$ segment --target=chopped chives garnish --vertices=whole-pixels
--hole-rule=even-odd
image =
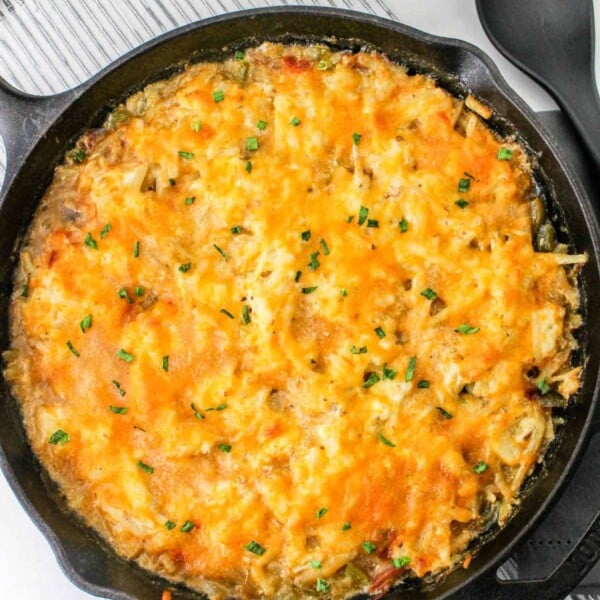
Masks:
[[[295,116],[294,116],[290,122],[291,125],[295,127],[297,127],[301,122],[301,120]]]
[[[170,185],[173,186],[177,185],[176,184],[176,180],[173,178],[169,178],[168,180]]]
[[[295,275],[294,280],[296,282],[298,282],[300,280],[302,273],[302,271],[298,270]]]
[[[454,330],[455,332],[467,335],[470,334],[474,334],[480,331],[480,327],[473,327],[465,323],[463,323],[458,327]]]
[[[499,148],[497,155],[498,160],[510,160],[512,156],[512,150],[505,148],[501,147],[503,148]]]
[[[67,348],[77,357],[80,357],[80,355],[70,340],[69,339],[66,343]]]
[[[481,474],[487,470],[488,469],[488,465],[484,461],[480,461],[474,466],[472,470],[477,474]]]
[[[230,230],[232,234],[237,235],[241,233],[243,228],[241,228],[243,227],[238,225],[230,228]]]
[[[77,150],[72,151],[71,155],[74,161],[78,163],[82,163],[84,161],[86,157],[86,153],[82,150],[81,149],[77,149]]]
[[[369,554],[372,554],[376,549],[376,545],[372,542],[368,541],[364,541],[361,545],[364,550]]]
[[[375,372],[371,372],[368,376],[366,380],[364,382],[362,386],[363,388],[367,389],[371,387],[380,381],[380,377]]]
[[[353,133],[352,136],[353,141],[354,145],[359,145],[362,137],[362,135],[358,133]]]
[[[318,287],[319,286],[313,286],[311,287],[307,287],[301,288],[301,292],[304,294],[310,294],[314,292]]]
[[[25,298],[28,297],[29,291],[29,283],[25,283],[22,287],[21,296]]]
[[[469,190],[470,186],[470,179],[466,178],[461,178],[459,181],[457,188],[458,188],[458,191],[462,192],[466,192]]]
[[[382,373],[382,377],[383,379],[394,380],[397,375],[397,370],[392,369],[384,365],[383,368]]]
[[[381,339],[387,336],[384,330],[379,326],[375,328],[374,331],[379,338]]]
[[[367,346],[363,346],[359,348],[358,348],[354,345],[352,345],[350,349],[351,354],[366,354],[368,350],[367,351]]]
[[[128,363],[130,363],[133,361],[134,357],[132,354],[121,348],[116,354],[116,357],[119,358]]]
[[[372,228],[379,228],[379,221],[376,219],[368,219],[367,222],[367,227]]]
[[[127,413],[128,409],[127,407],[110,405],[108,407],[110,411],[116,414],[123,415]]]
[[[180,530],[181,532],[188,533],[192,531],[195,527],[194,523],[188,520],[186,520]]]
[[[81,320],[80,325],[81,330],[83,333],[92,326],[92,314],[88,314]]]
[[[253,166],[251,161],[249,159],[246,163],[246,164],[245,168],[248,173],[251,173],[252,171]]]
[[[166,372],[170,371],[169,370],[169,355],[166,355],[162,357],[162,370],[164,370]]]
[[[392,566],[396,568],[402,568],[410,564],[411,559],[407,556],[402,556],[404,557],[393,558],[391,561]]]
[[[541,394],[544,395],[549,392],[551,388],[550,387],[547,382],[546,377],[543,377],[537,381],[537,386]]]
[[[134,289],[134,294],[139,297],[143,296],[145,292],[145,288],[142,286],[135,286]]]
[[[321,561],[317,560],[311,560],[310,562],[310,566],[313,568],[317,569],[321,568],[322,564]]]
[[[195,196],[185,197],[185,205],[192,205],[195,201]]]
[[[361,205],[359,212],[358,225],[361,226],[367,221],[367,218],[369,210],[368,208]]]
[[[379,439],[381,443],[390,447],[395,447],[396,445],[388,439],[381,433],[379,435]]]
[[[201,121],[193,121],[192,124],[192,129],[197,132],[198,132],[202,129],[203,125]]]
[[[316,582],[316,588],[315,588],[317,592],[325,593],[329,592],[330,588],[330,584],[327,580],[322,578],[318,578]]]
[[[141,470],[149,474],[151,474],[154,472],[154,468],[151,466],[145,463],[140,460],[138,460],[137,465]]]
[[[219,411],[225,410],[227,408],[227,404],[226,403],[222,403],[222,404],[217,405],[214,410]]]
[[[223,90],[218,89],[220,90],[217,90],[213,91],[212,96],[215,103],[218,103],[224,100],[224,94]]]
[[[325,515],[328,511],[328,509],[324,507],[322,507],[317,511],[316,516],[317,519],[320,519],[325,516]]]
[[[244,51],[238,50],[235,53],[235,59],[239,61],[240,61],[244,60],[245,56],[245,55]]]
[[[246,139],[246,149],[250,151],[254,151],[258,150],[259,146],[258,139],[255,135]]]
[[[233,319],[235,318],[233,314],[226,309],[225,308],[221,308],[219,312],[225,315],[231,319]]]
[[[475,179],[475,176],[466,171],[463,172],[465,176],[471,179]]]
[[[118,290],[118,296],[122,299],[123,299],[127,300],[129,304],[133,304],[134,302],[132,298],[129,295],[126,288],[124,287],[123,287]]]
[[[59,429],[53,433],[48,440],[50,444],[55,445],[59,444],[62,445],[70,441],[70,435],[64,431]]]
[[[405,382],[411,382],[413,379],[416,366],[416,356],[412,356],[409,360],[407,368],[405,374]]]
[[[101,231],[100,236],[101,240],[102,239],[111,231],[112,227],[111,223],[107,223],[103,228]]]
[[[344,297],[348,296],[348,293],[346,289],[344,288],[343,287],[340,291],[340,295]]]
[[[322,70],[323,71],[328,70],[332,68],[332,64],[328,61],[323,59],[318,62],[317,66],[318,70]]]
[[[264,554],[266,550],[257,542],[253,540],[246,545],[245,544],[244,549],[250,552],[260,556]]]
[[[433,300],[437,298],[437,294],[433,289],[429,287],[420,292],[420,295],[423,296],[429,300]]]
[[[342,525],[341,529],[344,533],[345,532],[351,529],[351,524],[350,522],[346,522]]]
[[[231,444],[221,443],[218,445],[218,449],[222,452],[226,453],[230,453],[232,448]]]
[[[245,304],[242,308],[242,319],[243,323],[247,325],[251,322],[250,311],[249,306]]]
[[[264,131],[267,127],[267,122],[263,120],[259,120],[257,124],[257,128],[262,131]]]
[[[187,151],[178,151],[178,155],[183,158],[186,159],[193,159],[195,155],[194,154],[194,153]]]
[[[111,380],[117,389],[121,397],[125,396],[126,394],[125,390],[122,387],[120,383],[116,380]]]
[[[200,410],[196,408],[195,404],[192,401],[191,406],[191,408],[194,413],[194,416],[199,419],[204,419],[205,417]]]
[[[320,262],[318,261],[318,257],[320,253],[319,251],[310,254],[310,260],[308,264],[309,268],[314,271],[320,266]]]
[[[324,256],[328,256],[330,253],[330,251],[326,242],[324,239],[321,239],[320,242],[321,248],[322,246]]]
[[[460,198],[454,202],[455,204],[456,205],[462,209],[469,205],[469,202],[461,198]]]
[[[98,245],[96,241],[90,232],[88,232],[84,240],[84,244],[88,247],[93,249],[98,250]]]
[[[181,272],[188,272],[191,268],[191,262],[187,262],[180,265],[179,264],[178,270]]]
[[[351,216],[348,216],[346,221],[347,223],[351,223],[353,221],[354,217],[354,215],[349,215]]]
[[[303,232],[302,231],[301,236],[302,240],[307,241],[309,241],[311,237],[311,230],[307,230]]]
[[[427,380],[421,380],[417,383],[417,387],[423,389],[429,388],[430,386],[430,382]]]
[[[215,243],[213,243],[213,246],[222,257],[227,261],[228,259],[228,257],[226,253]]]
[[[175,528],[176,527],[176,523],[172,521],[168,520],[167,520],[164,525],[169,530],[171,530]]]
[[[453,415],[440,406],[436,406],[435,408],[439,411],[443,418],[448,420],[451,419],[452,419]]]
[[[408,224],[404,217],[399,222],[399,228],[402,234],[408,231]]]
[[[141,242],[137,241],[135,243],[134,241],[133,251],[133,255],[135,258],[139,257],[140,247],[140,243]]]

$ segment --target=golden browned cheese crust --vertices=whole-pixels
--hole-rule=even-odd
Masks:
[[[488,109],[471,97],[465,106],[425,76],[412,76],[377,53],[331,53],[327,48],[266,44],[219,64],[196,64],[171,80],[149,86],[114,112],[103,129],[85,134],[71,158],[58,168],[21,253],[12,306],[12,348],[7,354],[7,375],[20,402],[32,447],[75,509],[123,555],[160,574],[217,597],[301,597],[308,593],[343,597],[356,590],[379,592],[401,577],[433,575],[458,563],[469,543],[494,522],[504,523],[517,503],[518,490],[554,436],[550,403],[563,402],[578,389],[580,369],[569,367],[579,297],[563,266],[585,258],[535,250],[532,228],[541,246],[551,243],[524,151],[517,143],[497,140],[484,124]]]

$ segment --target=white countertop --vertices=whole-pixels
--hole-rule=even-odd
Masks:
[[[0,538],[2,542],[0,546],[0,598],[15,600],[89,600],[91,596],[75,587],[63,574],[48,544],[19,505],[4,478],[0,476]],[[393,10],[401,22],[433,34],[464,39],[478,46],[492,57],[509,83],[535,111],[554,109],[555,105],[551,98],[538,86],[509,63],[495,50],[487,38],[478,20],[473,0],[384,0],[388,7]],[[5,28],[10,24],[11,14],[4,21],[0,20],[0,44],[7,39]],[[33,6],[45,0],[21,0],[21,2]],[[0,59],[0,76],[6,77],[4,67]],[[600,13],[600,0],[596,0],[596,14]],[[143,0],[129,0],[139,6],[144,4]],[[103,0],[82,0],[89,5]],[[597,30],[600,26],[600,19],[596,18]],[[265,4],[255,0],[254,5]],[[13,0],[13,4],[18,6],[19,1]],[[70,3],[58,0],[62,5]],[[315,5],[307,0],[306,5]],[[323,0],[322,5],[331,5]]]

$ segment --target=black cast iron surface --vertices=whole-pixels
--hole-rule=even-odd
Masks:
[[[289,32],[303,40],[312,35],[320,39],[335,36],[331,41],[335,46],[353,48],[356,38],[367,41],[417,70],[426,71],[455,93],[464,93],[467,87],[492,105],[496,114],[491,124],[504,134],[519,131],[539,156],[540,168],[537,173],[557,224],[564,224],[562,238],[590,256],[581,280],[586,325],[581,340],[587,352],[585,378],[577,403],[569,411],[569,426],[538,477],[513,520],[481,550],[469,570],[456,570],[435,592],[417,591],[403,593],[402,598],[519,599],[535,594],[543,598],[559,598],[570,591],[600,555],[600,519],[595,519],[584,540],[549,578],[533,583],[500,583],[495,576],[496,567],[550,507],[554,499],[568,481],[586,444],[598,398],[598,362],[600,358],[600,314],[585,309],[599,304],[600,282],[598,270],[599,228],[588,200],[556,149],[551,137],[540,127],[531,111],[507,86],[490,60],[478,50],[466,43],[433,37],[390,21],[342,11],[303,8],[298,10],[287,8],[249,11],[239,16],[220,17],[184,27],[142,47],[76,91],[45,102],[19,99],[8,91],[0,92],[0,131],[7,142],[8,165],[6,182],[10,185],[0,207],[0,349],[8,346],[7,310],[14,256],[13,249],[18,234],[26,227],[58,161],[83,129],[99,125],[108,111],[118,99],[158,77],[164,77],[185,58],[220,58],[225,45],[279,38],[290,41]],[[15,405],[5,385],[0,396],[0,442],[4,472],[23,505],[50,540],[67,575],[86,591],[110,598],[129,599],[158,597],[165,584],[133,566],[116,559],[108,548],[62,509],[60,497],[52,485],[46,485],[26,443]],[[180,591],[178,598],[195,598],[191,592]],[[32,153],[28,152],[35,138],[40,138]]]

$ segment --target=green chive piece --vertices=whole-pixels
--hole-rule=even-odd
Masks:
[[[259,146],[258,138],[255,136],[251,136],[253,137],[248,137],[246,140],[246,149],[250,151],[254,151],[258,150]]]
[[[386,366],[385,364],[383,367],[382,374],[382,379],[386,380],[394,380],[397,375],[397,370],[392,369]]]
[[[166,355],[162,357],[162,370],[164,370],[166,372],[170,371],[169,370],[169,355]]]
[[[367,346],[363,346],[359,348],[358,348],[354,345],[352,345],[350,349],[351,354],[364,354],[368,353]]]
[[[230,228],[230,230],[232,234],[237,235],[241,233],[242,233],[243,227],[238,225]]]
[[[302,288],[301,289],[302,294],[309,294],[313,293],[317,288],[318,290],[318,286],[314,286],[310,287],[306,287]]]
[[[201,130],[204,124],[200,121],[193,121],[192,124],[192,129],[196,132],[202,131]]]
[[[248,305],[244,305],[242,308],[242,319],[243,323],[247,325],[251,322],[250,311],[250,309]]]
[[[430,382],[427,380],[420,380],[417,384],[417,388],[425,389],[430,387]]]
[[[196,198],[194,197],[196,196],[189,196],[191,197],[186,197],[184,202],[186,203],[184,204],[188,206],[194,204]]]
[[[367,222],[367,227],[370,228],[379,228],[379,221],[375,219],[368,219]]]
[[[365,390],[371,387],[381,380],[378,374],[374,372],[372,372],[368,375],[367,379],[364,382],[362,386]]]
[[[549,392],[551,388],[547,382],[546,377],[542,377],[544,378],[539,379],[536,384],[541,394],[544,395]]]
[[[168,180],[170,185],[173,186],[177,185],[176,184],[176,180],[173,178],[169,178]]]
[[[387,336],[384,330],[379,326],[375,328],[374,331],[379,338],[382,339]]]
[[[369,541],[364,541],[361,545],[361,546],[368,554],[372,554],[376,550],[376,546],[373,542]]]
[[[362,135],[358,133],[353,133],[352,136],[353,141],[354,145],[359,145],[362,137]]]
[[[454,330],[455,332],[467,335],[472,334],[474,334],[480,331],[480,327],[473,327],[465,323],[463,323],[458,327]]]
[[[188,533],[192,531],[195,527],[194,523],[188,520],[186,520],[183,525],[180,529],[181,532]]]
[[[267,127],[267,122],[263,120],[259,120],[257,124],[257,128],[261,131],[264,131]]]
[[[320,262],[318,261],[318,257],[320,253],[319,251],[310,254],[310,260],[308,264],[309,268],[314,271],[320,266]]]
[[[361,226],[367,221],[367,218],[369,210],[368,208],[361,205],[359,212],[358,225]]]
[[[92,236],[93,235],[89,232],[88,232],[84,240],[84,245],[95,250],[98,250],[98,245],[96,241]]]
[[[298,270],[295,275],[294,280],[296,282],[298,282],[300,280],[302,273],[302,271]]]
[[[437,294],[433,289],[428,287],[419,293],[419,294],[429,300],[433,300],[437,298]]]
[[[223,90],[220,89],[215,91],[212,94],[213,99],[215,103],[218,103],[224,100],[225,96]]]
[[[191,262],[187,262],[180,265],[179,264],[178,270],[181,272],[188,272],[191,268]]]
[[[464,171],[463,174],[467,177],[474,180],[475,178],[476,180],[475,176],[466,171]]]
[[[225,308],[221,308],[219,312],[227,316],[228,318],[233,319],[235,318],[233,314],[226,309]]]
[[[172,521],[168,520],[167,520],[164,525],[169,530],[171,530],[175,528],[176,527],[176,523]]]
[[[213,243],[213,246],[217,251],[225,260],[226,261],[228,261],[229,258],[227,254],[215,243]]]
[[[154,472],[154,468],[151,466],[145,463],[140,460],[138,460],[137,465],[141,470],[149,474],[151,474]]]
[[[345,532],[351,529],[351,524],[350,522],[346,522],[342,525],[341,529],[344,533]]]
[[[346,221],[347,223],[351,223],[353,221],[354,217],[354,215],[349,215],[351,216],[348,216]]]
[[[290,122],[291,125],[295,127],[296,127],[301,124],[301,120],[295,116],[294,116]]]
[[[318,70],[326,71],[332,68],[332,64],[328,61],[323,59],[318,62],[317,66]]]
[[[404,557],[393,558],[391,561],[392,566],[399,569],[404,567],[410,564],[411,559],[407,556],[402,556]]]
[[[121,348],[116,354],[116,357],[128,363],[130,363],[133,361],[134,357],[132,354]]]
[[[470,186],[470,179],[466,178],[461,178],[459,181],[457,188],[459,192],[466,192],[469,190]]]
[[[343,287],[340,291],[340,295],[344,297],[348,296],[348,291],[344,288]]]
[[[264,554],[266,550],[266,549],[262,547],[259,543],[253,540],[246,545],[245,544],[244,549],[252,553],[260,556]]]
[[[82,332],[85,333],[86,330],[91,328],[92,324],[92,314],[87,314],[89,315],[84,316],[80,323],[80,327]]]
[[[323,507],[319,509],[316,514],[316,518],[319,519],[323,518],[328,511],[328,509],[324,507]]]
[[[405,382],[411,382],[413,379],[415,371],[416,365],[416,356],[411,356],[413,357],[410,357],[408,365],[405,374]]]
[[[225,410],[227,408],[227,404],[225,403],[221,404],[217,405],[214,410],[219,411]]]
[[[86,157],[86,153],[82,150],[81,149],[77,149],[77,150],[72,151],[71,156],[75,162],[80,163],[84,161]]]
[[[453,415],[440,406],[436,406],[435,408],[439,411],[441,415],[444,419],[449,420],[453,418]]]
[[[319,592],[324,593],[328,593],[330,590],[330,586],[329,582],[325,579],[321,578],[318,578],[316,582],[316,591]]]
[[[133,255],[135,258],[139,257],[140,249],[140,243],[141,242],[137,241],[135,243],[134,241],[133,251]]]
[[[463,209],[469,205],[469,202],[461,198],[460,198],[453,203],[462,209]]]
[[[119,406],[109,405],[109,407],[108,407],[110,411],[116,414],[123,415],[127,413],[128,409],[128,408],[123,406]]]
[[[240,61],[244,60],[245,56],[245,55],[244,51],[239,50],[235,52],[235,59],[239,61]]]
[[[205,418],[205,417],[200,410],[196,408],[195,404],[192,401],[191,406],[191,408],[194,413],[194,416],[199,419],[201,420]]]
[[[195,155],[194,153],[187,151],[178,151],[178,155],[182,158],[187,159],[193,159]]]
[[[129,304],[133,304],[134,302],[132,298],[129,295],[126,288],[122,287],[117,292],[119,297],[128,301]]]
[[[111,231],[112,227],[111,223],[107,223],[103,228],[101,231],[100,236],[101,240],[102,239]]]
[[[507,148],[501,147],[498,151],[497,156],[498,160],[510,160],[512,156],[513,152],[513,151]]]
[[[251,161],[249,160],[248,160],[245,167],[246,171],[250,174],[252,171],[253,166]]]
[[[222,452],[226,453],[230,453],[232,448],[231,444],[221,443],[218,445],[218,449]]]
[[[402,234],[408,231],[408,224],[404,217],[399,222],[399,228]]]
[[[322,246],[324,256],[328,256],[330,253],[330,251],[326,242],[324,239],[321,239],[320,242],[321,248]]]
[[[29,283],[26,283],[22,285],[21,297],[27,298],[29,294]]]
[[[313,568],[318,569],[322,567],[322,565],[321,561],[317,560],[311,560],[310,562],[310,566]]]
[[[63,445],[70,441],[70,435],[64,431],[59,429],[53,433],[48,440],[50,444],[55,445],[59,445],[57,444]]]
[[[472,470],[477,474],[481,474],[487,470],[488,469],[488,465],[484,461],[480,461],[474,466]]]
[[[139,297],[143,296],[145,292],[145,288],[142,286],[135,286],[134,289],[134,294]]]
[[[114,385],[117,389],[121,397],[125,396],[126,394],[125,390],[122,387],[120,383],[116,380],[111,380]]]
[[[80,355],[70,340],[69,339],[66,343],[67,348],[77,357],[80,357]]]
[[[396,445],[388,439],[381,433],[380,432],[379,437],[380,442],[387,446],[392,447],[396,447]]]
[[[306,230],[301,233],[301,236],[302,240],[307,241],[309,241],[311,237],[311,230]]]

